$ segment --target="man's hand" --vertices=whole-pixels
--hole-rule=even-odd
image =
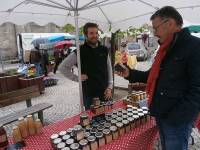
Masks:
[[[120,76],[125,78],[129,76],[130,73],[128,68],[127,68],[122,72],[115,71],[116,74]]]
[[[89,78],[88,77],[86,74],[82,74],[81,76],[81,80],[84,81],[85,81]]]
[[[112,89],[111,88],[107,88],[104,93],[105,97],[105,100],[109,100],[112,96]]]

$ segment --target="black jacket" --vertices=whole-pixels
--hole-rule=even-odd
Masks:
[[[90,46],[85,42],[85,44],[80,46],[80,50],[81,66],[81,70],[82,74],[86,74],[88,76],[88,80],[84,81],[83,82],[83,88],[84,94],[95,97],[95,96],[102,97],[104,94],[104,92],[108,86],[108,69],[107,65],[108,53],[108,49],[104,46],[100,45],[100,42],[96,48],[93,48]]]
[[[179,125],[183,123],[187,123],[196,117],[200,109],[200,39],[189,34],[188,29],[184,29],[180,32],[175,34],[173,41],[170,46],[167,52],[166,56],[162,62],[160,68],[160,74],[157,83],[152,103],[150,107],[150,111],[151,115],[165,119],[169,124],[175,125]],[[135,70],[131,70],[128,79],[131,82],[142,82],[146,83],[150,70],[144,72]]]

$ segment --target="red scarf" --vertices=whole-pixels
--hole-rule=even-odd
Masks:
[[[155,58],[155,60],[152,66],[150,73],[148,77],[147,83],[146,90],[148,97],[148,106],[150,106],[150,104],[151,104],[155,89],[156,84],[157,82],[157,78],[158,80],[160,70],[160,66],[166,54],[167,49],[172,41],[173,39],[173,35],[170,35],[160,47]]]

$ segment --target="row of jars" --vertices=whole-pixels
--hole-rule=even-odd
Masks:
[[[129,95],[127,96],[128,100],[129,98],[130,100],[135,102],[146,99],[147,95],[146,96],[146,92],[142,91],[134,91]]]
[[[27,137],[33,135],[41,133],[42,128],[42,124],[40,120],[41,119],[38,119],[34,120],[32,115],[28,115],[26,118],[26,120],[24,117],[20,117],[18,120],[18,125],[13,127],[13,132],[12,132],[14,143],[16,143],[22,141]]]

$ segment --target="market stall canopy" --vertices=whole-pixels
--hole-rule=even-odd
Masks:
[[[79,22],[79,26],[81,26],[85,23],[89,21],[95,22],[99,24],[101,29],[105,31],[108,31],[111,25],[112,30],[115,31],[119,29],[125,29],[131,26],[137,27],[145,23],[150,23],[149,19],[150,15],[158,9],[164,6],[169,5],[176,7],[185,19],[191,22],[195,22],[200,23],[199,17],[200,7],[200,1],[194,0],[183,0],[179,1],[169,0],[114,0],[65,0],[7,0],[1,2],[0,9],[0,18],[1,16],[0,24],[7,22],[12,22],[18,24],[25,24],[33,21],[40,25],[44,25],[51,22],[55,23],[60,26],[62,26],[68,23],[74,24],[74,15],[73,11],[78,10],[79,16],[78,15]]]
[[[56,43],[54,46],[54,48],[59,49],[61,49],[65,47],[65,46],[70,47],[73,45],[72,41],[70,41],[64,40],[66,41],[61,41]]]

